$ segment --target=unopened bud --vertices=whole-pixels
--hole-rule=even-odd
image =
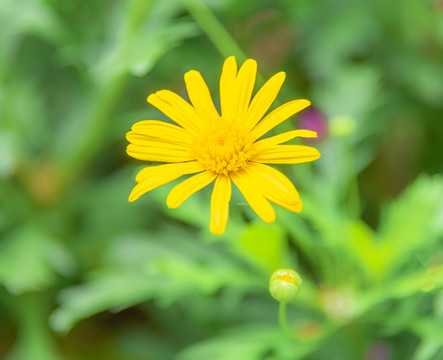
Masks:
[[[330,134],[335,137],[346,137],[354,133],[357,127],[357,123],[355,118],[349,115],[338,115],[330,119],[329,126]]]
[[[294,270],[290,269],[279,269],[272,274],[270,279],[269,290],[271,294],[277,301],[282,302],[289,302],[296,298],[299,292],[300,288],[302,284],[302,280],[298,273]]]

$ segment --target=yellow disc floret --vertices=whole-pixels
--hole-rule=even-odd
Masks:
[[[221,117],[216,124],[211,124],[201,135],[201,137],[194,139],[192,152],[198,162],[208,170],[220,174],[228,175],[231,172],[237,171],[246,165],[251,157],[251,143],[247,138],[247,133],[232,122],[228,121]]]

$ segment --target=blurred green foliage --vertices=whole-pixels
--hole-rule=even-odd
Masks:
[[[206,360],[379,359],[443,360],[443,166],[443,3],[438,0],[353,1],[349,0],[291,0],[244,2],[229,0],[133,0],[111,1],[39,0],[1,0],[0,13],[0,357],[9,360],[124,360],[161,359]],[[144,102],[148,94],[166,87],[186,96],[182,76],[189,69],[201,70],[215,96],[223,57],[229,54],[257,59],[263,80],[283,69],[288,76],[278,102],[306,96],[326,118],[327,138],[315,143],[323,157],[314,164],[280,167],[297,185],[305,205],[301,215],[277,209],[277,221],[271,225],[258,221],[238,192],[233,194],[227,231],[217,238],[208,231],[210,190],[195,195],[178,209],[167,210],[164,199],[172,184],[159,188],[131,205],[126,201],[138,169],[145,165],[125,156],[125,134],[135,121],[166,118]],[[277,304],[268,293],[269,275],[279,267],[295,267],[304,280],[299,297],[289,305],[288,318],[295,335],[289,338],[277,324]],[[297,127],[295,118],[281,125],[282,130]]]

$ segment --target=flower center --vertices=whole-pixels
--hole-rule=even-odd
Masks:
[[[286,273],[283,274],[275,278],[277,280],[283,281],[283,282],[292,284],[296,284],[296,282],[293,276],[290,275],[292,274]]]
[[[201,137],[195,139],[193,145],[192,152],[196,159],[208,170],[219,174],[223,174],[227,175],[231,172],[236,171],[245,166],[251,157],[250,152],[251,144],[247,139],[247,133],[225,119],[220,118],[219,122],[206,129],[201,135]]]

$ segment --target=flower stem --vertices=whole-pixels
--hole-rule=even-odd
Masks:
[[[183,5],[199,25],[221,54],[226,58],[229,56],[233,55],[242,62],[247,59],[246,55],[216,17],[202,0],[182,0]]]
[[[129,76],[125,73],[117,70],[106,75],[107,77],[96,84],[95,95],[91,96],[90,108],[87,121],[85,127],[81,130],[82,136],[78,138],[74,146],[63,155],[59,165],[61,188],[64,190],[68,189],[71,182],[75,181],[91,159],[99,150],[103,146],[107,133],[108,124],[116,109],[120,98],[127,86]],[[123,26],[121,40],[122,47],[118,47],[119,51],[115,58],[123,57],[128,48],[132,43],[132,39],[140,32],[140,28],[146,20],[154,2],[151,0],[145,0],[129,2],[126,16],[127,18]]]
[[[286,309],[286,302],[280,302],[279,305],[279,322],[280,326],[285,333],[289,336],[294,337],[294,333],[289,326],[287,322]]]
[[[15,298],[13,311],[16,313],[19,330],[17,341],[11,354],[11,358],[18,359],[34,359],[59,360],[60,357],[57,351],[55,342],[47,325],[47,318],[49,312],[47,294],[43,293],[28,293]]]
[[[59,166],[62,187],[65,191],[69,186],[71,182],[75,181],[77,177],[102,145],[104,140],[104,134],[106,130],[106,125],[115,110],[118,103],[117,100],[121,95],[125,89],[127,77],[122,73],[113,77],[106,85],[99,88],[93,102],[89,115],[89,120],[86,126],[82,131],[84,135],[78,139],[76,146],[71,148],[65,155]]]

